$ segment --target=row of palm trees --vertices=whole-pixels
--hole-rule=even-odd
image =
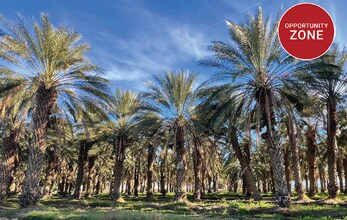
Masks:
[[[74,197],[79,199],[84,177],[90,179],[98,155],[92,153],[93,145],[111,146],[113,165],[110,182],[110,191],[114,200],[121,200],[121,188],[125,174],[124,168],[127,157],[127,149],[138,146],[147,148],[147,193],[151,195],[153,172],[157,147],[174,149],[175,155],[175,197],[177,201],[188,199],[185,187],[189,171],[190,152],[192,156],[194,183],[194,198],[200,199],[206,175],[206,166],[208,159],[207,149],[231,148],[231,152],[238,160],[245,188],[255,200],[261,199],[252,163],[255,151],[265,144],[266,153],[272,156],[269,160],[277,199],[281,207],[290,207],[290,191],[288,185],[287,167],[284,163],[290,152],[295,188],[299,199],[304,199],[300,162],[300,123],[306,123],[309,150],[306,158],[312,158],[310,167],[315,173],[316,141],[317,128],[308,120],[316,115],[320,122],[325,125],[328,166],[328,186],[329,198],[337,198],[336,161],[338,124],[337,114],[343,107],[346,77],[345,70],[346,53],[335,44],[325,56],[309,62],[298,61],[284,52],[277,37],[278,19],[272,22],[263,18],[261,7],[257,13],[242,24],[227,22],[231,39],[230,43],[215,41],[210,46],[213,56],[199,62],[204,66],[217,71],[210,80],[200,85],[196,83],[198,75],[183,71],[171,72],[155,76],[153,82],[147,83],[147,89],[139,94],[118,89],[112,94],[108,81],[102,77],[102,69],[92,63],[85,55],[90,46],[80,43],[80,34],[64,26],[54,27],[46,15],[42,15],[40,23],[22,21],[12,24],[1,18],[5,27],[0,44],[1,110],[2,158],[0,186],[2,199],[7,197],[19,163],[18,146],[22,142],[27,144],[24,173],[19,199],[22,207],[36,204],[43,196],[51,193],[59,162],[56,144],[67,148],[72,145],[78,146],[76,179],[74,189]],[[134,183],[139,181],[139,171],[135,165]],[[43,179],[44,167],[47,173]],[[109,163],[105,162],[103,166],[108,167]],[[134,153],[135,158],[142,156]]]

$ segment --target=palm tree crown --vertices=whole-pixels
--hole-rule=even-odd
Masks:
[[[86,44],[79,44],[81,35],[63,26],[55,28],[49,20],[47,15],[41,15],[41,24],[34,21],[29,26],[24,20],[14,25],[8,23],[5,19],[1,18],[6,27],[0,43],[0,58],[3,62],[0,68],[1,72],[0,77],[11,86],[3,86],[8,90],[18,89],[13,98],[24,114],[30,113],[34,129],[34,139],[32,145],[29,149],[29,164],[25,176],[23,192],[20,198],[22,207],[37,203],[41,195],[39,185],[46,145],[47,128],[51,117],[61,115],[72,120],[77,113],[86,115],[90,112],[102,115],[109,99],[107,81],[95,73],[100,72],[100,68],[90,62],[85,56],[90,47]]]
[[[52,105],[58,104],[61,113],[73,116],[76,111],[86,110],[96,112],[96,108],[105,107],[104,101],[108,99],[108,92],[107,81],[95,73],[100,73],[101,69],[97,66],[93,64],[85,57],[85,53],[90,49],[89,45],[79,43],[81,36],[80,34],[63,26],[56,28],[52,25],[47,15],[41,15],[41,23],[33,22],[32,26],[28,26],[24,21],[15,25],[12,25],[2,18],[2,20],[6,25],[0,46],[0,58],[5,61],[5,65],[1,65],[1,78],[10,76],[14,80],[20,81],[21,91],[14,96],[17,98],[21,98],[28,108],[33,108],[36,102],[40,102],[38,94],[39,91],[44,92],[44,97],[49,94],[54,102]]]

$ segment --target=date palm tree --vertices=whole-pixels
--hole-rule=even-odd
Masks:
[[[122,91],[117,87],[113,102],[111,104],[111,109],[110,115],[115,118],[115,122],[111,122],[106,125],[106,132],[111,134],[111,138],[114,146],[114,154],[115,158],[114,169],[114,180],[112,188],[112,196],[115,201],[121,201],[121,188],[122,178],[124,174],[123,172],[125,156],[125,151],[128,146],[130,141],[133,137],[135,122],[138,111],[141,104],[139,97],[136,93],[128,91]]]
[[[0,86],[0,120],[1,134],[2,138],[0,150],[2,160],[0,160],[2,164],[0,168],[0,175],[4,176],[0,180],[0,201],[8,196],[10,192],[10,188],[14,180],[15,176],[19,163],[18,151],[19,137],[21,129],[25,115],[23,110],[19,104],[15,101],[14,96],[22,89],[20,86],[21,82],[22,81],[12,77],[11,74],[7,74],[4,71],[0,76],[1,81]]]
[[[323,111],[324,107],[324,103],[322,103],[318,96],[310,96],[305,98],[304,109],[301,113],[301,119],[306,128],[304,133],[306,146],[306,158],[308,173],[309,184],[308,195],[313,197],[317,194],[318,190],[317,175],[318,177],[318,166],[317,161],[318,147],[317,142],[318,128],[319,122],[325,119]]]
[[[209,88],[202,92],[201,93],[202,97],[204,97],[204,100],[199,107],[199,113],[205,116],[207,127],[217,130],[223,130],[224,127],[228,127],[225,130],[227,141],[231,146],[234,151],[242,169],[244,178],[244,183],[248,190],[249,194],[257,200],[261,199],[250,164],[250,159],[248,156],[247,151],[245,146],[243,147],[239,140],[239,134],[242,129],[241,128],[246,126],[242,126],[245,122],[245,115],[242,115],[242,103],[238,103],[234,100],[230,98],[232,95],[229,90],[214,90]],[[249,137],[245,138],[249,140]]]
[[[337,149],[336,147],[337,125],[337,112],[338,104],[342,101],[344,96],[347,91],[347,83],[346,85],[347,76],[345,67],[347,58],[347,54],[345,50],[339,50],[338,45],[333,45],[329,52],[322,56],[322,57],[311,62],[306,63],[299,68],[297,75],[299,82],[302,82],[313,94],[317,94],[321,101],[326,104],[327,116],[326,114],[327,121],[326,125],[327,135],[327,147],[328,169],[328,190],[329,198],[334,199],[336,198],[338,189],[336,181],[336,153]]]
[[[0,68],[2,77],[10,76],[18,81],[21,89],[13,98],[24,106],[27,106],[29,118],[32,122],[34,136],[33,140],[30,144],[28,162],[25,174],[23,189],[20,199],[21,206],[26,206],[36,204],[42,195],[41,191],[40,182],[46,148],[46,140],[48,124],[52,115],[59,115],[66,114],[68,118],[72,118],[75,112],[83,109],[87,112],[98,112],[106,106],[105,101],[108,100],[108,92],[107,81],[95,73],[100,72],[100,68],[93,64],[86,58],[85,53],[90,49],[89,45],[79,43],[81,37],[80,34],[64,26],[54,27],[47,16],[43,14],[39,23],[35,21],[28,23],[23,20],[14,24],[9,23],[3,17],[1,19],[6,28],[4,29],[0,44],[0,57],[2,64]]]
[[[144,108],[158,115],[162,122],[162,126],[169,128],[173,131],[176,156],[176,178],[175,199],[178,201],[185,200],[187,197],[184,186],[186,182],[188,155],[187,147],[188,141],[188,132],[193,129],[192,122],[192,117],[194,114],[195,107],[197,103],[197,90],[194,90],[197,74],[192,74],[182,71],[178,72],[167,72],[162,76],[157,75],[154,82],[149,82],[147,86],[149,91],[144,93],[143,96],[146,102]]]
[[[1,192],[0,197],[0,201],[8,196],[10,192],[10,188],[14,180],[19,163],[18,151],[19,145],[19,137],[22,124],[22,120],[19,120],[19,116],[12,111],[8,112],[9,114],[2,115],[0,118],[4,123],[1,134],[2,134],[2,140],[0,149],[0,153],[3,159],[3,163],[0,169],[0,176],[2,173],[3,177],[0,180]]]
[[[272,24],[269,19],[264,20],[261,7],[255,16],[250,16],[246,22],[238,25],[230,21],[227,21],[232,42],[228,43],[217,41],[213,42],[209,49],[215,54],[212,58],[201,61],[202,65],[220,70],[211,81],[219,83],[211,89],[216,92],[225,90],[229,90],[230,99],[239,100],[240,103],[244,103],[243,108],[247,115],[251,115],[250,111],[256,109],[257,112],[258,130],[263,131],[262,137],[267,144],[269,152],[272,156],[271,163],[273,170],[278,202],[281,207],[286,207],[290,205],[290,198],[284,177],[283,158],[278,129],[278,122],[276,113],[280,106],[281,100],[286,100],[286,92],[282,89],[288,79],[290,79],[290,74],[293,69],[293,58],[288,56],[282,49],[278,40],[277,35],[278,17]]]

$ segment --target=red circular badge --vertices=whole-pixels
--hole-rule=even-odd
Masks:
[[[278,30],[278,34],[280,42],[285,51],[292,56],[298,59],[305,60],[309,60],[317,58],[321,56],[328,51],[333,42],[335,35],[335,27],[332,19],[328,12],[320,6],[310,3],[301,3],[289,8],[283,15],[279,23]]]

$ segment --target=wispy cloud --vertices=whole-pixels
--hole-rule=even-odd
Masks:
[[[157,21],[155,22],[146,22],[146,25],[141,26],[142,18],[137,17],[139,24],[127,37],[119,36],[111,30],[105,30],[98,34],[95,38],[96,43],[94,47],[92,55],[106,71],[106,77],[121,84],[124,83],[134,82],[141,85],[154,74],[167,70],[176,70],[181,68],[182,63],[189,61],[194,62],[209,55],[207,50],[207,46],[210,41],[205,35],[192,27],[188,24],[179,24],[167,19],[154,14],[139,6],[131,4],[117,10],[131,10],[132,12],[145,17],[146,21]]]
[[[177,26],[177,27],[170,29],[169,32],[171,38],[173,43],[177,50],[197,60],[205,57],[211,54],[207,51],[206,47],[206,43],[208,42],[205,36],[200,32],[200,33],[190,27],[186,26]]]

